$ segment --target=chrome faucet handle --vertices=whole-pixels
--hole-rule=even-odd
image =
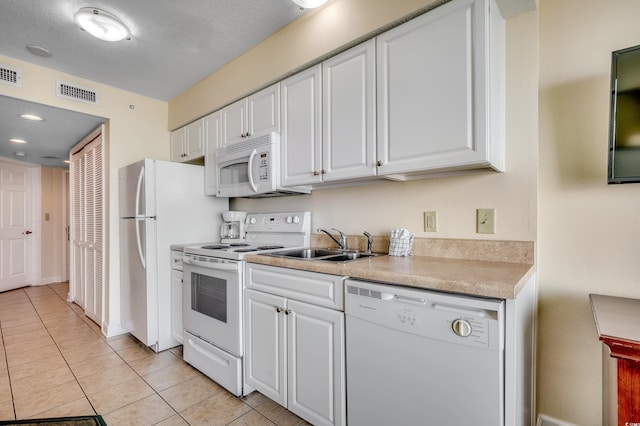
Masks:
[[[363,233],[367,238],[367,244],[366,253],[371,253],[372,251],[373,240],[373,236],[369,233],[366,231],[363,232]]]
[[[347,248],[347,236],[341,231],[335,228],[331,228],[335,231],[339,233],[340,237],[340,243],[341,249],[346,250]]]

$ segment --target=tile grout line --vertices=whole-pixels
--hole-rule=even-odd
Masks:
[[[11,396],[11,402],[13,409],[13,415],[16,420],[17,418],[17,414],[15,404],[15,400],[13,392],[13,388],[11,379],[11,375],[8,364],[8,360],[5,342],[4,339],[4,334],[2,331],[2,324],[0,320],[0,337],[2,340],[2,345],[3,347],[5,366],[6,364],[8,382]],[[27,298],[29,298],[25,291],[21,289],[24,293]]]
[[[30,302],[44,327],[49,335],[64,361],[73,376],[76,383],[81,390],[85,398],[91,407],[95,414],[98,414],[97,411],[86,393],[84,389],[79,382],[78,378],[69,364],[61,349],[56,340],[51,334],[49,329],[43,320],[41,315],[37,308],[34,304],[31,298],[25,289],[25,293]],[[51,288],[49,284],[46,284],[46,287],[50,289],[54,294],[66,304],[68,309],[69,309],[84,322],[84,320],[78,314],[69,304],[75,302],[69,302],[62,298],[60,296],[56,291]],[[17,421],[17,412],[14,414]],[[14,413],[15,411],[15,402],[14,404]],[[91,330],[91,328],[87,323],[87,325]],[[35,413],[36,415],[40,413]],[[13,402],[13,395],[12,400]]]

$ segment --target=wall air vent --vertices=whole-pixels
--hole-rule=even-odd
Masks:
[[[17,87],[22,87],[22,71],[19,69],[0,65],[0,83],[11,85]]]
[[[92,89],[85,88],[58,80],[56,84],[56,95],[59,97],[82,102],[91,104],[98,105],[99,99],[98,92]]]

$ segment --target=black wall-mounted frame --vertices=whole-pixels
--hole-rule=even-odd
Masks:
[[[640,183],[640,45],[612,52],[611,87],[608,169],[608,183]]]

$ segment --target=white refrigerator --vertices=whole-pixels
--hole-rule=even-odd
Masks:
[[[121,282],[121,303],[123,326],[140,341],[158,352],[181,344],[171,336],[171,278],[170,245],[176,243],[195,243],[219,240],[219,231],[222,220],[222,212],[229,209],[228,198],[220,198],[204,195],[204,170],[202,166],[147,159],[122,167],[119,171],[119,207]]]

